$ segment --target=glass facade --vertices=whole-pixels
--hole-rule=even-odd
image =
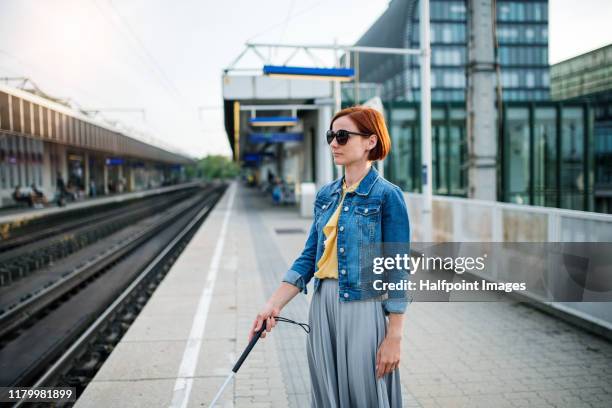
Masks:
[[[502,99],[508,101],[541,101],[549,99],[548,32],[548,0],[527,2],[523,0],[508,1],[498,0],[496,10],[497,59],[500,65],[500,81],[502,88]],[[430,33],[432,54],[431,67],[432,101],[437,102],[465,101],[466,87],[466,68],[468,60],[468,27],[466,2],[454,0],[430,0]],[[397,92],[390,87],[385,89],[384,99],[419,101],[419,62],[417,56],[406,56],[404,60],[407,80],[402,95],[398,98]],[[405,47],[419,48],[419,9],[417,4],[413,10],[412,20],[407,29]]]
[[[596,187],[595,191],[596,211],[603,212],[612,213],[612,115],[612,102],[600,103],[595,109],[594,142],[595,140],[594,155],[595,183]]]
[[[467,53],[467,26],[466,5],[464,1],[445,1],[431,0],[430,5],[431,75],[432,102],[465,101]],[[404,90],[404,99],[408,101],[420,101],[420,73],[418,56],[405,56],[405,67],[407,74],[411,79]],[[417,3],[413,10],[412,20],[408,27],[406,35],[406,47],[419,48],[419,8]]]
[[[591,164],[594,171],[595,185],[594,191],[595,211],[608,213],[612,213],[612,44],[556,64],[551,67],[551,99],[568,103],[585,102],[591,105],[594,115],[593,143],[594,157]],[[571,139],[573,133],[577,139],[581,137],[577,129],[568,124],[564,129]],[[572,174],[566,174],[564,181],[572,182]],[[566,153],[571,158],[571,151]],[[575,167],[580,167],[578,162]]]
[[[432,152],[433,182],[432,187],[434,194],[460,196],[467,196],[467,170],[464,165],[466,161],[467,149],[465,134],[465,108],[460,105],[445,104],[432,106]],[[399,186],[405,191],[421,191],[420,169],[421,165],[421,137],[419,123],[419,104],[400,102],[389,102],[385,106],[392,142],[391,154],[385,160],[385,177]]]
[[[503,127],[500,145],[500,161],[498,170],[501,175],[501,184],[498,189],[500,200],[513,203],[594,211],[593,192],[594,176],[592,170],[593,152],[592,139],[593,117],[587,104],[563,104],[544,102],[539,104],[510,103],[505,106],[503,112]],[[463,103],[432,105],[432,189],[434,194],[467,197],[467,163],[466,118]],[[384,161],[386,178],[406,191],[421,192],[421,139],[419,121],[419,104],[407,102],[385,102],[385,110],[392,141],[391,153]],[[612,153],[612,139],[610,139],[609,154]]]
[[[496,32],[498,44],[498,58],[501,68],[501,79],[503,90],[503,99],[509,101],[528,101],[549,100],[548,31],[548,1],[518,1],[497,1]]]
[[[516,106],[512,105],[504,109],[503,160],[503,201],[524,204],[556,207],[568,209],[594,211],[592,162],[593,158],[592,135],[593,119],[588,105],[539,104],[539,105]]]
[[[510,176],[505,179],[504,197],[504,201],[514,202],[520,204],[529,204],[530,168],[530,151],[529,110],[526,108],[514,108],[506,112],[505,140],[506,144],[504,159],[504,174]]]

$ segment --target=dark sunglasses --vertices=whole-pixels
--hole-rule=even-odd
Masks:
[[[342,129],[335,132],[330,129],[326,131],[326,137],[328,144],[331,144],[335,137],[339,145],[344,145],[348,142],[350,135],[370,136],[370,134],[363,133],[359,132],[353,132]]]

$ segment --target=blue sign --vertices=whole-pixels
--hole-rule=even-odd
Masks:
[[[253,162],[258,162],[262,159],[262,155],[257,153],[246,153],[244,154],[243,155],[243,159],[244,161]]]
[[[107,158],[106,161],[106,165],[112,166],[115,165],[120,165],[124,163],[124,159],[120,158]]]
[[[295,133],[288,132],[284,133],[248,133],[248,141],[252,143],[278,143],[296,141],[302,141],[304,137],[302,133],[295,132]]]
[[[355,75],[355,70],[352,68],[324,68],[306,67],[284,66],[264,65],[263,70],[264,75],[293,76],[318,77],[334,79],[347,80],[353,78]]]
[[[249,123],[254,126],[292,126],[297,124],[298,118],[294,117],[277,116],[275,117],[258,117],[249,119]]]

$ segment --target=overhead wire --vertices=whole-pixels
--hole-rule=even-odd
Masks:
[[[247,41],[248,42],[252,41],[255,38],[260,36],[281,26],[286,24],[290,21],[311,11],[325,2],[325,0],[321,0],[306,8],[297,12],[289,17],[280,22],[276,23],[248,38]]]
[[[292,0],[290,4],[288,12],[284,22],[282,25],[282,30],[279,37],[279,43],[283,43],[283,38],[286,31],[289,20],[291,17],[292,12],[295,5],[295,0]],[[275,57],[278,53],[278,48],[276,48],[275,51]]]
[[[181,101],[183,98],[179,90],[169,78],[161,66],[145,45],[132,27],[128,20],[123,17],[112,2],[112,0],[106,0],[113,12],[125,27],[130,34],[137,45],[155,69],[167,88]]]
[[[98,2],[97,0],[92,0],[100,14],[108,21],[117,28],[118,34],[125,38],[130,46],[143,64],[153,75],[154,79],[175,102],[181,113],[190,121],[193,128],[199,127],[198,122],[195,118],[188,114],[191,110],[185,103],[185,99],[179,90],[165,72],[161,65],[149,50],[134,29],[130,23],[118,10],[111,0],[107,0],[108,7],[115,17],[115,19],[111,18]],[[147,121],[150,127],[153,124]],[[126,38],[126,32],[130,37]],[[159,136],[154,138],[160,140]],[[160,130],[158,128],[155,134]]]

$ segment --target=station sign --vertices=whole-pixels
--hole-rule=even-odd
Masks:
[[[249,143],[274,143],[293,142],[297,141],[298,142],[303,141],[304,137],[303,132],[285,132],[281,133],[271,132],[263,132],[259,133],[251,133],[247,134]]]
[[[106,157],[106,165],[110,166],[119,165],[123,164],[125,159],[119,158],[108,157],[107,159]]]
[[[298,122],[298,118],[289,116],[277,116],[273,117],[255,117],[249,119],[249,125],[257,127],[270,126],[270,127],[274,126],[278,127],[285,126],[295,126]]]

